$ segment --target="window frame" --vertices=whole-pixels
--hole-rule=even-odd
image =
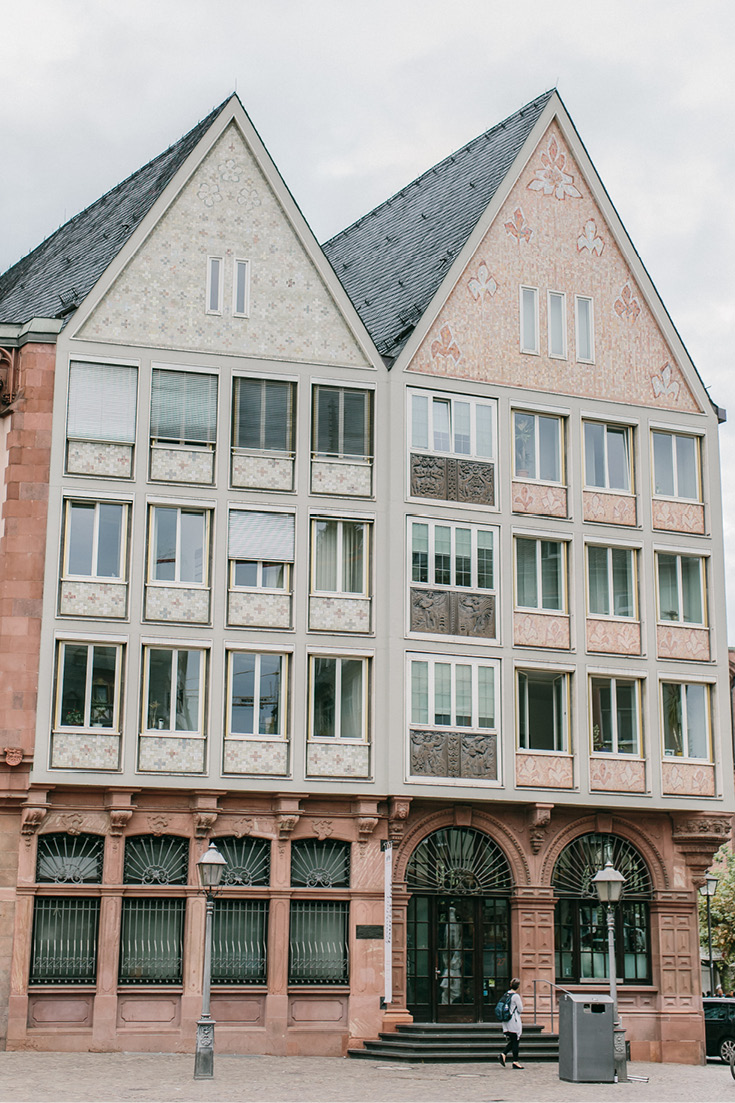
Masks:
[[[210,560],[210,548],[212,511],[211,507],[201,506],[182,506],[175,503],[150,502],[149,506],[148,543],[148,562],[146,586],[167,587],[204,590],[209,588]],[[181,570],[181,514],[201,514],[203,518],[202,582],[182,580],[180,576]],[[155,544],[156,524],[155,517],[156,511],[162,509],[176,511],[176,542],[174,579],[168,580],[155,578]]]
[[[407,714],[409,728],[429,729],[439,733],[460,732],[473,735],[496,736],[498,745],[498,759],[500,755],[501,718],[500,714],[501,694],[500,660],[475,656],[470,657],[422,652],[407,652],[408,675]],[[451,669],[450,678],[450,724],[436,723],[436,674],[435,669],[437,665],[449,665]],[[467,725],[457,723],[457,694],[456,667],[471,667],[471,724]],[[480,726],[479,677],[478,672],[480,668],[489,669],[493,671],[493,726]],[[414,720],[414,663],[427,663],[426,699],[427,721]]]
[[[571,755],[571,676],[570,671],[524,666],[515,666],[516,742],[517,749],[524,752],[543,755]],[[553,748],[537,748],[530,745],[530,731],[528,701],[528,677],[547,675],[547,680],[553,685],[557,680],[561,682],[562,709],[561,726],[557,727],[556,702],[554,702],[554,741],[560,745]],[[524,744],[521,722],[523,710],[521,700],[522,694],[526,697],[525,714],[529,731],[525,736],[527,745]],[[526,679],[525,687],[520,686],[522,677]]]
[[[241,648],[232,647],[227,649],[225,666],[226,674],[226,697],[225,738],[234,740],[251,741],[287,742],[289,737],[290,721],[289,699],[291,652],[266,650],[258,651]],[[261,733],[257,731],[250,733],[233,731],[232,722],[234,682],[233,671],[233,662],[235,654],[249,654],[255,658],[253,706],[254,727],[260,727],[256,720],[259,714],[261,679],[261,661],[263,656],[280,658],[281,662],[279,678],[279,701],[278,706],[280,731],[276,733]]]
[[[310,515],[310,554],[309,589],[310,596],[330,596],[344,598],[371,598],[372,556],[372,529],[374,523],[372,519],[331,516],[327,514]],[[335,569],[337,588],[333,590],[317,590],[316,580],[317,574],[317,526],[319,522],[328,522],[337,524],[338,528],[336,565]],[[342,589],[344,558],[344,525],[361,525],[363,529],[362,580],[362,588],[358,591],[350,591]]]
[[[145,642],[143,646],[143,677],[141,681],[141,720],[140,735],[148,736],[203,739],[206,735],[206,722],[209,649],[195,646],[181,646]],[[176,691],[178,672],[178,655],[182,652],[196,652],[200,655],[199,672],[197,728],[193,730],[173,728],[148,727],[147,722],[150,706],[149,698],[150,688],[150,656],[153,651],[166,651],[172,654],[169,699],[169,719],[176,716]]]
[[[298,389],[298,381],[293,378],[263,376],[255,374],[239,373],[233,374],[231,389],[231,413],[230,426],[232,451],[244,455],[259,455],[263,453],[270,457],[293,459],[296,447]],[[289,389],[287,417],[287,434],[289,447],[285,449],[265,447],[265,430],[267,417],[266,400],[267,391],[265,386],[269,383],[285,384]],[[242,382],[260,384],[259,438],[261,442],[257,448],[239,444],[236,438],[236,430],[238,426],[239,388]]]
[[[329,746],[338,746],[345,745],[362,746],[370,744],[370,722],[369,699],[371,683],[371,658],[363,654],[335,652],[308,652],[308,742]],[[342,698],[341,689],[342,671],[341,664],[346,661],[357,661],[361,663],[362,672],[361,681],[361,717],[362,735],[358,737],[345,737],[338,733],[341,726],[341,710]],[[314,730],[315,708],[315,664],[317,660],[330,660],[339,665],[335,670],[335,702],[333,734],[329,736],[315,735]]]
[[[223,312],[224,290],[224,255],[207,255],[207,263],[205,313],[209,315],[221,316]],[[216,264],[219,270],[216,304],[212,305],[213,270]]]
[[[549,358],[564,360],[568,359],[567,318],[567,297],[565,292],[547,289],[547,332],[548,340],[547,347]],[[561,330],[562,346],[561,351],[553,351],[552,330],[552,299],[559,299],[561,303]]]
[[[430,390],[417,387],[408,387],[407,392],[407,430],[408,452],[412,452],[454,457],[485,463],[495,464],[497,457],[497,399],[487,399],[477,396]],[[470,439],[468,452],[460,452],[454,449],[455,432],[453,428],[456,420],[454,408],[456,403],[463,403],[470,406]],[[447,449],[437,448],[435,444],[434,411],[434,401],[449,403],[449,434],[451,447]],[[427,417],[427,445],[414,443],[414,398],[423,398],[428,402]],[[490,456],[483,455],[478,452],[477,412],[478,408],[488,409],[490,415],[491,437]]]
[[[525,354],[540,355],[539,287],[521,284],[519,291],[520,329],[520,353]],[[533,297],[533,307],[534,347],[526,347],[525,338],[526,307],[524,301],[524,292],[530,292]]]
[[[695,432],[684,432],[660,426],[651,425],[650,432],[651,494],[654,498],[686,503],[703,504],[704,499],[703,472],[702,457],[704,440],[703,435]],[[678,494],[678,465],[676,453],[679,438],[687,438],[693,440],[695,447],[697,491],[697,498],[686,497]],[[655,434],[672,438],[672,481],[675,493],[671,494],[657,491],[656,486],[656,461],[654,443]]]
[[[514,605],[514,610],[531,612],[550,615],[568,615],[568,581],[567,577],[568,569],[570,540],[558,538],[549,540],[547,533],[543,536],[516,532],[513,537]],[[527,606],[519,604],[518,557],[518,540],[534,541],[536,545],[536,582],[537,596],[540,600],[536,606]],[[543,579],[541,559],[541,543],[559,544],[561,551],[561,560],[560,571],[561,579],[559,608],[549,608],[543,606]]]
[[[580,295],[575,295],[575,347],[576,359],[578,363],[589,364],[595,364],[594,318],[594,301],[592,296]],[[582,302],[589,303],[589,308],[588,313],[589,329],[590,356],[586,357],[582,356],[579,349],[580,319],[580,305]]]
[[[70,496],[63,499],[62,569],[61,580],[78,581],[93,579],[115,583],[123,583],[127,581],[128,562],[128,539],[131,513],[129,500],[101,499]],[[71,573],[69,569],[69,559],[71,539],[72,511],[73,506],[94,506],[94,518],[92,540],[92,564],[93,572],[88,575]],[[99,564],[100,506],[119,506],[122,511],[120,530],[119,563],[119,571],[117,575],[99,575],[95,569]]]
[[[627,622],[640,622],[639,582],[638,577],[638,558],[639,548],[616,544],[610,544],[593,541],[588,541],[585,545],[585,565],[586,615],[588,619],[602,619]],[[592,548],[605,550],[607,554],[607,587],[608,605],[610,609],[614,607],[613,551],[627,552],[631,558],[631,601],[633,612],[629,615],[612,612],[606,613],[593,612],[591,606],[590,552]]]
[[[662,761],[689,762],[696,764],[714,764],[714,755],[713,730],[712,726],[713,708],[712,701],[713,683],[692,679],[679,679],[662,676],[659,680],[659,703],[661,726],[661,743]],[[689,753],[690,745],[686,688],[690,686],[702,687],[705,692],[705,720],[707,744],[707,757],[694,757]],[[666,718],[664,714],[664,689],[666,685],[680,687],[682,735],[682,754],[678,755],[666,749]]]
[[[149,448],[178,449],[210,453],[216,452],[220,430],[219,417],[219,408],[221,385],[220,370],[211,368],[201,369],[193,365],[183,366],[179,364],[158,361],[152,363],[151,368],[149,403]],[[163,387],[157,392],[157,376],[170,378],[175,377],[180,381],[184,378],[185,384],[193,377],[210,380],[210,391],[214,379],[214,402],[211,410],[214,416],[214,425],[207,427],[207,439],[195,439],[184,434],[186,417],[177,427],[180,431],[178,435],[164,436],[155,433],[153,428],[161,428],[154,425],[154,400],[158,394],[163,394]],[[181,402],[177,413],[186,413],[188,406],[187,402]]]
[[[655,574],[657,623],[663,626],[677,626],[696,629],[708,628],[707,575],[707,556],[687,553],[672,549],[656,548],[655,553]],[[683,618],[684,602],[684,590],[682,564],[682,559],[697,560],[699,564],[699,592],[702,615],[701,621],[688,621]],[[663,618],[661,609],[660,560],[663,555],[676,561],[677,592],[678,614],[676,618]]]
[[[616,674],[589,672],[588,677],[589,741],[590,756],[621,757],[627,760],[633,759],[640,760],[644,758],[643,717],[643,687],[644,679],[635,675],[620,677]],[[633,685],[635,689],[635,715],[637,738],[637,748],[632,751],[620,751],[618,745],[618,714],[617,687],[619,682]],[[607,750],[603,747],[595,748],[594,726],[594,681],[606,681],[610,683],[611,700],[614,700],[614,707],[611,707],[612,735],[612,750]]]
[[[250,281],[251,263],[249,259],[235,257],[233,263],[232,311],[232,316],[239,318],[248,318],[250,315]],[[244,270],[244,303],[242,312],[237,309],[238,289],[238,275],[241,265]]]
[[[595,492],[602,491],[620,495],[635,496],[635,490],[633,425],[626,423],[610,421],[587,416],[582,418],[582,447],[584,471],[584,481],[583,486],[585,490]],[[586,432],[588,425],[595,425],[604,427],[604,454],[605,486],[599,486],[588,481]],[[628,479],[628,489],[610,487],[610,467],[608,441],[608,430],[623,431],[625,435],[626,460]]]
[[[558,413],[517,407],[512,407],[513,459],[513,479],[562,487],[566,487],[565,441],[566,417]],[[557,480],[546,478],[539,474],[533,476],[520,474],[518,468],[518,456],[516,436],[516,420],[517,416],[533,418],[533,437],[535,470],[540,473],[540,444],[539,419],[544,418],[549,421],[556,420],[558,430],[557,441],[560,478]]]
[[[313,460],[330,461],[338,460],[349,463],[373,464],[374,456],[374,441],[375,431],[374,418],[375,392],[373,387],[365,386],[347,385],[343,382],[326,382],[312,381],[311,390],[311,454]],[[361,393],[365,398],[365,429],[362,453],[348,453],[344,451],[345,422],[344,417],[344,400],[346,392]],[[322,451],[318,448],[319,440],[319,394],[323,390],[337,391],[339,395],[338,428],[338,440],[339,450],[335,452]]]
[[[124,644],[115,640],[70,639],[61,637],[56,640],[56,655],[53,712],[53,733],[83,732],[92,735],[119,735],[122,728],[122,696],[124,649]],[[84,714],[82,722],[75,725],[67,724],[61,725],[64,684],[64,654],[67,646],[87,647],[87,662],[85,675]],[[95,647],[113,648],[115,652],[114,696],[111,726],[96,726],[92,724],[92,711],[94,704],[92,697],[93,683],[94,651]]]

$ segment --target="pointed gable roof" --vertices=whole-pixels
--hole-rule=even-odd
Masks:
[[[172,178],[229,100],[229,97],[177,142],[63,225],[31,252],[0,276],[0,322],[24,323],[35,317],[59,317],[70,313],[84,298],[145,217]]]
[[[551,89],[420,176],[402,190],[324,244],[323,249],[383,357],[395,358],[496,192],[553,93]]]

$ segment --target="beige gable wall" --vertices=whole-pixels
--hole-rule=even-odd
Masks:
[[[701,411],[638,287],[556,124],[552,123],[410,364],[412,371],[690,412]],[[520,354],[519,290],[521,283],[539,287],[540,355]],[[576,363],[574,331],[574,295],[590,296],[594,299],[595,364]],[[547,290],[566,292],[568,358],[563,361],[548,357]]]
[[[235,123],[229,126],[76,335],[89,340],[297,361],[363,367],[370,366]],[[224,256],[224,300],[222,316],[205,314],[207,256]],[[234,258],[250,260],[250,318],[232,317],[232,293]]]

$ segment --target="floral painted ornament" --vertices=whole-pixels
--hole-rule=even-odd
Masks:
[[[573,176],[564,171],[566,164],[566,156],[560,149],[556,140],[553,136],[548,143],[547,151],[541,154],[542,168],[535,171],[534,178],[527,186],[529,190],[540,191],[545,195],[550,196],[562,201],[568,198],[580,198],[581,194],[575,185]]]

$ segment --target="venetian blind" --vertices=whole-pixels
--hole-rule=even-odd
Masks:
[[[229,555],[231,559],[260,560],[274,562],[294,562],[294,542],[295,520],[293,514],[232,510],[229,516]]]
[[[131,444],[135,442],[137,384],[138,375],[136,366],[80,362],[72,362],[70,366],[67,429],[67,436],[72,439],[102,441]]]
[[[152,381],[151,420],[151,437],[155,439],[192,444],[214,443],[216,439],[217,408],[217,376],[205,374],[154,369]]]

